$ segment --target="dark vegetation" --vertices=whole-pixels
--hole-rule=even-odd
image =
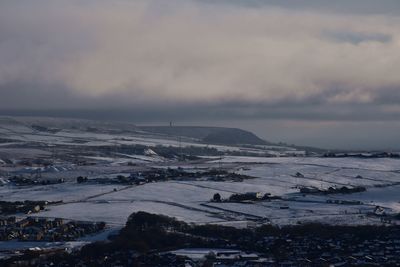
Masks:
[[[12,183],[17,186],[23,186],[42,185],[47,185],[64,183],[66,181],[62,178],[54,179],[43,179],[38,177],[32,178],[28,178],[24,176],[14,176],[8,179]]]
[[[300,188],[300,192],[306,194],[325,194],[323,195],[332,194],[348,194],[362,192],[366,191],[366,188],[362,186],[357,186],[351,187],[343,186],[341,187],[330,187],[327,189],[321,189],[313,187],[302,187]]]
[[[348,157],[363,158],[400,158],[400,153],[382,152],[360,153],[349,153],[345,152],[341,153],[342,152],[328,152],[323,154],[323,157],[334,158],[344,158]]]
[[[268,201],[276,199],[280,199],[282,198],[278,196],[274,196],[269,193],[262,194],[257,192],[246,192],[248,193],[238,194],[233,194],[227,199],[222,199],[220,194],[218,193],[214,194],[212,201],[215,202],[236,202],[240,203],[244,202],[249,203],[260,201]]]
[[[116,184],[134,185],[134,184],[138,185],[151,182],[159,182],[171,180],[198,180],[198,179],[214,181],[229,181],[240,182],[246,179],[250,179],[254,177],[245,175],[234,173],[229,172],[225,170],[213,169],[205,171],[187,172],[183,168],[179,168],[155,169],[147,170],[147,171],[131,173],[129,176],[119,175],[113,178],[93,178],[89,179],[86,177],[78,176],[76,180],[78,184],[85,183]]]
[[[7,215],[19,213],[24,213],[28,214],[31,213],[38,212],[45,209],[46,205],[53,204],[55,203],[53,202],[50,203],[46,201],[31,201],[25,200],[27,201],[17,201],[13,202],[7,201],[0,201],[0,214],[3,215]]]

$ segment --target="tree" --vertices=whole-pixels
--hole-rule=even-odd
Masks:
[[[219,193],[215,193],[213,197],[213,201],[216,202],[221,202],[221,195]]]
[[[88,180],[87,177],[80,176],[78,177],[77,178],[77,183],[82,183],[87,181]]]

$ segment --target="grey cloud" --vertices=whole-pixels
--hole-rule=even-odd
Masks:
[[[387,43],[392,41],[392,36],[387,34],[377,33],[367,33],[351,32],[347,32],[343,31],[341,32],[330,32],[326,33],[327,38],[332,38],[332,41],[333,40],[341,42],[347,42],[358,45],[359,44],[363,42],[376,42]]]
[[[235,118],[244,121],[255,119],[309,121],[395,121],[400,114],[399,100],[400,76],[400,17],[398,1],[347,0],[331,1],[286,1],[227,1],[165,0],[65,1],[38,0],[34,2],[26,0],[16,1],[6,0],[0,2],[0,108],[2,112],[41,114],[53,112],[61,116],[65,115],[130,119],[134,121],[181,120],[227,120]]]
[[[269,8],[251,9],[236,7],[214,7],[189,1],[171,1],[162,12],[157,5],[161,1],[117,1],[113,4],[88,1],[85,6],[73,1],[60,3],[61,9],[57,5],[24,7],[2,9],[2,25],[6,33],[0,46],[0,82],[5,83],[16,81],[55,83],[71,89],[73,93],[95,97],[110,94],[130,95],[133,102],[161,100],[184,102],[219,101],[241,99],[248,101],[278,102],[288,98],[304,101],[321,94],[331,95],[333,84],[339,84],[347,88],[348,92],[333,96],[326,102],[372,102],[379,89],[400,84],[397,72],[388,66],[398,67],[399,20],[392,18],[351,17],[336,15],[331,16]],[[350,47],[321,37],[321,32],[334,32],[337,38],[353,40]],[[360,40],[383,40],[387,35],[392,37],[378,44],[372,44]]]
[[[335,13],[356,14],[371,14],[396,15],[400,14],[400,4],[398,0],[381,0],[379,1],[373,0],[301,0],[197,0],[203,2],[215,3],[216,2],[224,4],[231,4],[252,7],[274,6],[291,9],[310,10],[324,11],[328,13],[337,12]]]

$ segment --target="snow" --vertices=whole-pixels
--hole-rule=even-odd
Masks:
[[[289,224],[308,221],[354,224],[378,223],[365,214],[377,205],[384,207],[388,213],[400,212],[400,198],[398,194],[400,187],[400,160],[388,158],[367,159],[363,158],[337,158],[303,157],[303,151],[284,146],[266,146],[246,147],[203,144],[194,139],[183,139],[181,143],[177,138],[134,131],[114,133],[100,132],[87,132],[85,122],[80,122],[78,128],[62,129],[55,133],[42,132],[32,129],[29,124],[36,121],[22,122],[8,118],[0,118],[0,136],[12,140],[0,148],[0,157],[16,163],[21,159],[54,158],[53,147],[61,144],[68,157],[47,168],[39,168],[44,178],[66,178],[67,183],[52,185],[24,187],[17,187],[7,183],[7,178],[15,173],[36,174],[38,167],[8,166],[0,159],[0,185],[0,201],[33,200],[62,201],[64,203],[48,206],[48,210],[35,215],[83,220],[104,221],[114,226],[123,226],[131,213],[140,210],[172,216],[185,221],[197,223],[221,223],[233,225],[245,225],[247,221],[265,218],[276,224]],[[152,168],[164,168],[181,166],[189,171],[222,167],[235,172],[253,177],[239,182],[226,182],[184,180],[152,183],[137,186],[86,184],[76,184],[75,179],[79,176],[86,176],[90,178],[113,177]],[[178,162],[161,157],[149,148],[144,151],[144,155],[133,155],[117,153],[102,153],[100,147],[121,145],[167,146],[178,147],[192,146],[213,148],[224,152],[231,151],[272,155],[276,157],[259,157],[227,156],[219,157],[205,156],[197,162]],[[258,192],[281,196],[282,200],[251,204],[229,203],[210,203],[209,201],[217,192],[224,198],[228,198],[233,193]],[[298,193],[301,186],[309,186],[325,189],[336,186],[364,186],[368,191],[349,195],[304,196]],[[77,148],[85,152],[76,156],[97,164],[93,166],[79,166],[66,162]],[[326,200],[356,200],[364,203],[361,205],[349,205],[329,204]],[[283,155],[299,155],[290,157],[279,157]],[[295,177],[298,171],[304,177]],[[134,162],[136,166],[127,166]]]
[[[63,202],[78,201],[84,199],[90,196],[113,192],[114,188],[119,189],[123,187],[119,185],[105,185],[87,184],[65,183],[60,184],[42,186],[26,187],[22,187],[6,186],[0,187],[0,200],[5,201],[21,201],[25,200],[40,201],[65,201]]]
[[[400,186],[392,186],[394,187],[380,188],[372,188],[365,192],[355,193],[350,196],[340,195],[336,199],[346,199],[350,198],[353,200],[358,200],[371,205],[376,205],[386,207],[392,209],[396,212],[400,213]]]
[[[104,221],[111,225],[122,226],[130,214],[137,211],[144,211],[172,216],[184,221],[198,223],[208,223],[245,224],[247,220],[266,219],[275,224],[291,224],[299,222],[316,221],[333,223],[358,224],[380,223],[376,219],[365,216],[377,205],[384,207],[389,213],[400,212],[400,196],[398,198],[400,174],[395,168],[398,161],[389,159],[382,159],[369,166],[370,159],[347,159],[345,167],[340,166],[341,160],[307,158],[303,159],[293,158],[282,159],[264,158],[267,163],[236,163],[230,166],[236,172],[254,177],[240,182],[225,182],[185,180],[151,183],[138,186],[129,186],[66,183],[54,185],[29,187],[15,187],[8,185],[0,187],[0,200],[32,200],[65,201],[61,204],[49,206],[47,210],[36,215],[40,216],[93,221]],[[282,200],[251,204],[229,203],[212,203],[208,201],[218,192],[225,200],[233,193],[258,192],[281,196]],[[368,187],[366,192],[344,195],[301,195],[298,186],[314,186],[320,188],[344,185]],[[119,168],[110,169],[94,166],[84,170],[111,176],[121,172]],[[362,201],[362,205],[329,204],[326,200],[335,200]],[[184,167],[193,170],[199,166],[186,163]],[[214,163],[207,163],[200,166],[206,168]],[[302,173],[304,177],[295,177],[296,172]],[[78,169],[73,170],[76,174],[83,170]],[[62,174],[70,171],[60,169]],[[156,167],[159,162],[152,162]],[[359,174],[363,178],[356,178]]]
[[[52,207],[49,210],[36,215],[42,217],[55,217],[66,218],[76,220],[82,220],[82,218],[89,221],[103,221],[108,224],[120,226],[125,225],[126,221],[130,214],[139,211],[144,211],[157,214],[163,214],[177,218],[177,219],[189,222],[201,223],[205,222],[220,221],[217,219],[209,217],[207,213],[199,212],[192,212],[180,207],[162,203],[147,201],[135,201],[131,202],[111,202],[107,203],[97,202],[93,202],[73,203]]]
[[[227,249],[219,249],[213,248],[215,249],[205,248],[189,248],[185,249],[181,249],[169,252],[176,255],[188,257],[195,260],[200,260],[204,258],[207,255],[211,253],[215,254],[219,253],[223,253],[238,254],[242,251],[237,250]]]
[[[400,171],[400,160],[391,158],[376,158],[372,159],[356,158],[332,158],[310,157],[252,157],[230,156],[225,156],[221,160],[211,161],[215,163],[217,162],[228,163],[258,163],[281,164],[287,163],[298,165],[311,165],[325,167],[341,168],[354,169],[364,170],[387,171]]]

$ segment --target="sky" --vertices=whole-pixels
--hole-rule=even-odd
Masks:
[[[167,124],[172,120],[177,125],[207,125],[237,127],[250,130],[266,140],[340,149],[400,149],[400,4],[397,0],[141,0],[1,0],[0,5],[0,115],[30,115],[76,117],[115,120],[127,120],[139,124]]]

